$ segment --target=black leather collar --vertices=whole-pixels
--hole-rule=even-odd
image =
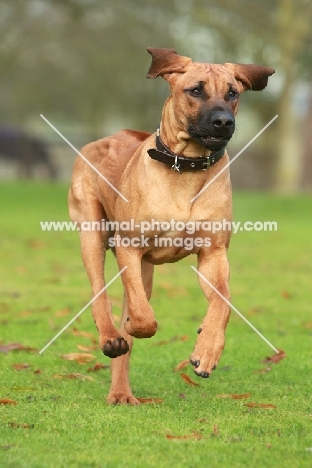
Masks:
[[[173,153],[162,141],[160,137],[160,132],[158,127],[156,135],[156,148],[150,149],[147,151],[150,157],[153,159],[163,163],[168,166],[170,166],[172,170],[176,170],[181,173],[183,171],[204,171],[208,169],[222,158],[225,152],[225,147],[218,151],[208,156],[197,157],[195,158],[187,157]]]

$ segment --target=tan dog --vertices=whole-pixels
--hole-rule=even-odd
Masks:
[[[99,334],[100,346],[106,356],[112,357],[112,382],[108,398],[109,403],[140,403],[132,394],[128,378],[129,359],[133,337],[142,338],[151,337],[156,333],[157,325],[149,300],[151,295],[154,264],[177,261],[193,253],[198,256],[198,270],[226,299],[230,299],[228,283],[229,273],[227,254],[231,233],[229,228],[213,233],[203,228],[206,221],[220,221],[228,227],[232,219],[231,185],[229,171],[220,172],[229,161],[225,148],[235,129],[235,117],[240,93],[245,90],[262,90],[267,85],[268,77],[274,73],[273,69],[261,66],[232,64],[218,65],[195,63],[189,58],[177,55],[173,49],[147,49],[152,56],[152,63],[147,78],[155,78],[161,76],[170,83],[171,94],[164,105],[159,135],[125,130],[87,145],[81,151],[92,165],[127,199],[128,203],[79,156],[75,163],[69,197],[70,218],[82,227],[85,222],[116,222],[111,230],[80,230],[82,258],[95,296],[104,286],[104,262],[106,249],[110,246],[114,247],[120,270],[127,267],[122,274],[124,289],[124,301],[120,329],[115,329],[110,302],[105,290],[92,304],[92,312]],[[190,359],[197,375],[206,378],[215,369],[224,347],[225,331],[230,313],[228,305],[205,281],[199,278],[200,285],[209,303],[207,314],[200,326],[194,351]],[[204,192],[191,202],[201,189],[220,173],[220,174]],[[192,235],[180,228],[191,224],[197,228]],[[144,240],[141,234],[144,225]]]

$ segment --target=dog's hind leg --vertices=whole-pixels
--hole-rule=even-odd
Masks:
[[[129,315],[126,293],[124,293],[124,300],[119,332],[127,342],[129,345],[129,352],[122,356],[118,357],[111,362],[111,371],[112,379],[111,386],[107,400],[109,404],[126,403],[134,405],[140,404],[140,402],[133,396],[130,385],[129,378],[129,362],[133,341],[133,337],[125,331],[124,324]],[[148,300],[150,299],[152,290],[153,269],[153,265],[146,263],[142,260],[142,279],[146,295]]]

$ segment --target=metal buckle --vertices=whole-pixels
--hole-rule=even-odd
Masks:
[[[178,164],[178,155],[175,156],[175,161],[173,165],[171,166],[171,170],[175,170],[181,174],[180,168],[180,164]]]
[[[202,169],[205,170],[209,169],[210,165],[210,160],[208,155],[206,158],[206,162],[203,162],[203,166],[207,166],[204,168]]]

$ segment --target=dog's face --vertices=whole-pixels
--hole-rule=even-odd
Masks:
[[[173,49],[149,49],[153,59],[147,78],[155,78],[160,75],[170,83],[171,91],[171,98],[173,105],[174,117],[180,129],[186,132],[196,142],[212,151],[217,151],[226,145],[234,133],[235,127],[235,118],[238,108],[239,95],[246,89],[261,90],[266,86],[268,78],[275,71],[271,68],[253,65],[229,64],[220,65],[193,62],[190,58],[177,55]]]

